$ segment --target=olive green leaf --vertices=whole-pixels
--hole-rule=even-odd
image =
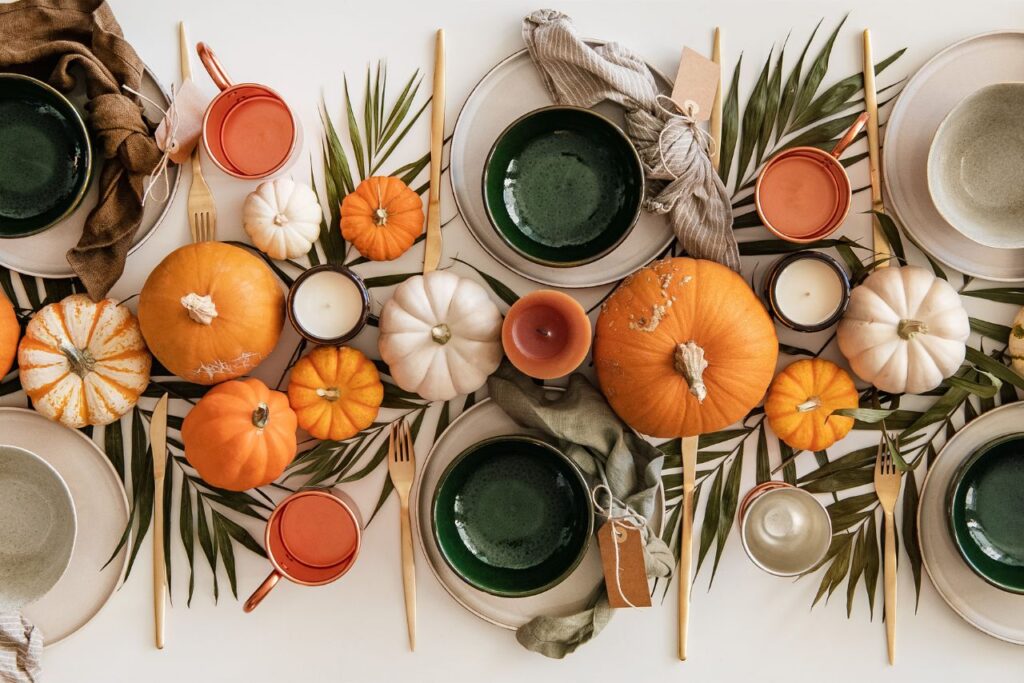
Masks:
[[[739,133],[739,82],[743,57],[741,53],[734,70],[730,86],[723,101],[722,124],[722,133],[720,145],[720,152],[719,175],[728,187],[731,166]]]

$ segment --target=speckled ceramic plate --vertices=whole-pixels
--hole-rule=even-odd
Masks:
[[[445,562],[430,527],[433,493],[442,474],[453,460],[469,446],[491,437],[529,433],[519,426],[493,401],[485,399],[458,416],[439,437],[423,463],[412,493],[413,532],[431,570],[444,589],[460,604],[476,616],[503,628],[515,629],[539,615],[567,615],[585,609],[603,580],[600,558],[596,543],[591,543],[589,551],[575,571],[551,590],[535,595],[516,598],[496,596],[474,588],[461,579]],[[661,534],[664,524],[664,490],[659,486],[651,527]],[[552,393],[563,389],[551,388]]]

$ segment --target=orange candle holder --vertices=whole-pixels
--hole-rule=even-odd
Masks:
[[[584,361],[590,350],[592,338],[591,323],[584,308],[572,297],[561,292],[550,290],[538,290],[525,295],[513,304],[506,315],[502,328],[502,341],[505,353],[514,366],[528,376],[538,379],[554,379],[571,373]]]

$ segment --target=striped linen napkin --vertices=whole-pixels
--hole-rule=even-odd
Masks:
[[[0,613],[0,681],[7,683],[36,683],[42,680],[40,662],[43,645],[43,637],[41,632],[16,612]]]

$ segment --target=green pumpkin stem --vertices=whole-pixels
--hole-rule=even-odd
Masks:
[[[96,364],[96,360],[88,349],[83,349],[70,345],[62,345],[61,350],[67,359],[71,367],[71,371],[80,377],[84,378],[93,371]]]
[[[252,424],[259,429],[263,429],[269,421],[269,407],[265,402],[260,402],[252,414]]]
[[[897,333],[900,338],[904,340],[909,340],[918,334],[928,334],[929,331],[926,323],[922,321],[910,319],[901,319],[897,326]]]
[[[697,399],[701,404],[707,396],[707,389],[703,381],[703,372],[708,368],[708,363],[704,356],[704,350],[695,341],[691,340],[683,344],[679,344],[675,350],[673,364],[675,370],[683,376],[689,386],[689,390]]]
[[[440,323],[431,328],[431,339],[436,343],[440,345],[446,344],[451,338],[451,331],[449,327],[446,323]]]

